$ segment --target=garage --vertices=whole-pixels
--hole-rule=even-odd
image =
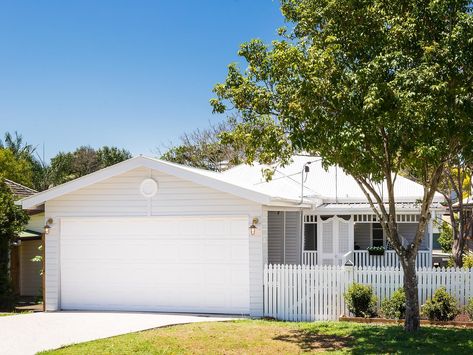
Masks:
[[[60,308],[64,310],[117,310],[250,314],[248,216],[199,216],[151,217],[104,217],[88,218],[84,217],[62,218],[60,228]]]

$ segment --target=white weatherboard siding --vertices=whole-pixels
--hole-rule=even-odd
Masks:
[[[198,217],[84,218],[63,219],[61,223],[61,309],[72,310],[126,310],[249,314],[249,288],[248,217]]]
[[[54,223],[46,239],[46,310],[60,310],[60,252],[61,218],[72,217],[142,217],[165,216],[222,216],[248,216],[246,231],[248,238],[250,314],[254,316],[262,316],[263,304],[263,266],[262,233],[264,227],[260,225],[255,237],[248,234],[248,227],[252,217],[262,217],[262,209],[260,205],[235,196],[193,183],[158,171],[145,168],[138,168],[125,173],[46,202],[45,207],[45,218],[53,218]],[[150,200],[146,199],[140,194],[139,187],[142,180],[151,176],[158,182],[159,188],[157,195]]]

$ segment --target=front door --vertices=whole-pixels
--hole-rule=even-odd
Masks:
[[[341,265],[345,254],[353,249],[353,220],[351,216],[320,216],[321,223],[318,224],[320,229],[319,231],[321,245],[319,249],[320,251],[319,265]]]

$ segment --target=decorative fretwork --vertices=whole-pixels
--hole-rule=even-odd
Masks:
[[[317,215],[313,215],[312,214],[308,215],[304,215],[304,223],[317,223]]]
[[[378,219],[377,215],[371,214],[356,214],[358,215],[354,215],[354,222],[357,223],[379,223],[379,219]],[[415,214],[399,214],[395,216],[398,223],[415,223],[419,222],[420,216],[421,215]]]

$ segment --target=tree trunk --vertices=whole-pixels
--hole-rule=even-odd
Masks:
[[[463,265],[463,244],[460,239],[456,238],[454,238],[452,248],[452,256],[456,267],[462,267]]]
[[[402,263],[404,275],[404,289],[406,297],[406,311],[405,318],[404,329],[409,332],[413,332],[418,330],[420,326],[420,312],[418,296],[418,287],[417,283],[415,261],[415,257],[411,257],[406,260]]]

